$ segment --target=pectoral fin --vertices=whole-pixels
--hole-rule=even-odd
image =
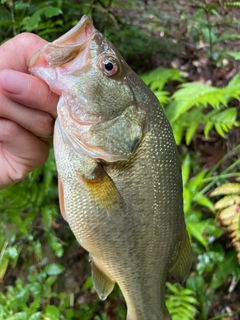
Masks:
[[[179,253],[178,258],[176,262],[170,271],[170,272],[179,283],[182,284],[184,283],[188,275],[190,268],[192,264],[192,251],[187,232],[186,231],[182,240],[181,246],[179,250]]]
[[[114,287],[115,281],[112,280],[103,270],[98,264],[95,259],[91,257],[92,265],[92,275],[93,285],[98,294],[98,295],[101,300],[105,300],[107,297],[112,291]]]
[[[103,167],[99,163],[92,172],[84,175],[82,172],[80,177],[83,182],[85,187],[88,191],[89,197],[94,201],[96,205],[110,213],[115,213],[122,209],[124,205],[124,202],[120,194],[113,181],[105,171]]]

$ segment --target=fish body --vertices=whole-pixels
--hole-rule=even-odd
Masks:
[[[155,96],[150,90],[125,62],[115,47],[99,32],[95,29],[90,18],[83,16],[79,23],[70,31],[52,43],[47,44],[41,51],[34,54],[29,63],[29,69],[31,73],[43,79],[53,91],[61,95],[58,105],[58,117],[55,124],[54,137],[54,148],[59,178],[59,194],[61,211],[80,244],[89,252],[92,268],[93,284],[100,298],[105,300],[117,282],[124,296],[127,306],[127,320],[167,320],[171,319],[165,304],[165,284],[168,271],[179,281],[183,282],[188,274],[191,263],[191,250],[183,215],[181,169],[171,128]]]

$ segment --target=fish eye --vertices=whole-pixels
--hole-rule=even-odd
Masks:
[[[101,62],[101,68],[104,73],[108,76],[112,76],[116,74],[118,72],[119,68],[116,60],[111,57],[105,57]]]
[[[114,67],[113,63],[109,62],[108,62],[104,64],[105,69],[108,71],[112,71]]]

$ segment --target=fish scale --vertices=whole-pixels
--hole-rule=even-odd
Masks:
[[[33,55],[29,63],[30,72],[44,80],[54,92],[61,93],[58,108],[58,117],[56,121],[54,133],[54,149],[59,177],[59,191],[60,209],[80,244],[89,252],[92,269],[93,284],[100,298],[105,300],[117,282],[124,296],[127,306],[127,320],[170,320],[171,318],[165,305],[165,282],[169,271],[178,281],[183,282],[188,274],[191,263],[191,249],[185,225],[183,211],[181,169],[171,128],[156,98],[150,90],[125,62],[115,47],[100,33],[94,27],[91,19],[85,15],[76,26],[64,35]]]

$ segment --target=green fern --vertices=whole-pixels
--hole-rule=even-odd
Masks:
[[[182,76],[180,71],[170,69],[160,68],[141,77],[155,94],[160,102],[164,107],[166,115],[171,123],[174,135],[177,145],[179,145],[184,137],[188,146],[192,140],[194,135],[201,124],[204,124],[204,135],[208,137],[210,130],[214,128],[219,135],[223,137],[235,126],[239,126],[237,120],[237,110],[235,107],[227,108],[229,103],[232,99],[240,99],[240,74],[236,75],[225,88],[218,88],[195,82],[181,84],[176,92],[170,97],[169,92],[162,90],[168,81],[173,80],[182,81]],[[206,113],[205,109],[212,106],[212,109]]]
[[[209,105],[216,109],[222,108],[224,106],[226,107],[229,101],[229,97],[239,99],[240,95],[240,90],[239,86],[234,86],[230,85],[225,88],[217,88],[210,86],[205,85],[200,83],[193,82],[191,83],[186,83],[181,85],[179,90],[174,93],[171,104],[169,107],[171,110],[171,117],[169,120],[172,122],[176,121],[181,115],[193,107],[197,107],[204,106],[205,108]],[[237,77],[239,81],[239,76],[237,76]]]
[[[231,56],[236,60],[240,60],[240,52],[235,52],[227,51],[226,53]]]
[[[180,285],[176,284],[166,283],[168,290],[168,292],[166,300],[166,304],[169,311],[171,315],[173,320],[194,320],[197,312],[196,306],[199,304],[194,296],[194,292],[192,290],[183,288]]]
[[[240,7],[240,2],[224,2],[219,5],[222,7]]]
[[[145,74],[141,76],[142,80],[148,85],[153,92],[162,91],[162,90],[166,84],[170,81],[174,81],[183,82],[183,77],[181,71],[175,69],[165,68],[159,68],[155,70],[154,70],[149,73]]]
[[[233,126],[238,126],[238,122],[236,121],[237,117],[237,112],[236,108],[227,108],[229,109],[221,110],[214,110],[210,112],[204,117],[203,118],[204,123],[205,121],[205,125],[204,132],[205,136],[208,136],[211,129],[214,127],[219,135],[223,137],[225,137],[225,133],[232,129]]]

